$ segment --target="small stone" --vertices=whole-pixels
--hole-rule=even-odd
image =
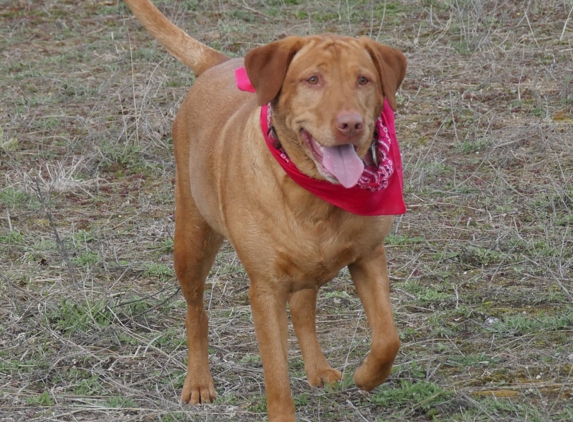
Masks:
[[[499,322],[500,321],[499,318],[495,317],[489,317],[485,320],[485,324],[489,326],[491,326]]]

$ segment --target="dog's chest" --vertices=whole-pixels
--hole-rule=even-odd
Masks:
[[[253,195],[244,212],[238,212],[236,207],[227,208],[226,220],[228,231],[224,234],[232,243],[251,278],[271,279],[282,284],[289,284],[293,291],[324,284],[336,276],[341,269],[353,263],[370,257],[377,252],[390,228],[392,220],[391,216],[367,217],[354,215],[333,206],[309,194],[301,189],[282,189],[266,189],[265,201],[261,200],[262,195]],[[288,194],[283,196],[276,194],[282,191]]]
[[[273,269],[278,278],[288,279],[295,283],[296,288],[305,288],[323,284],[335,277],[342,268],[372,253],[381,245],[385,234],[381,227],[345,224],[334,222],[324,221],[311,224],[299,224],[292,227],[278,242],[271,246],[274,250]]]

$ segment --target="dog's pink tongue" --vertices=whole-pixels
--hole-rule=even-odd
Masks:
[[[356,185],[364,170],[364,165],[362,161],[357,155],[353,146],[349,144],[333,147],[323,147],[322,151],[323,155],[323,159],[322,163],[325,169],[335,176],[340,183],[342,185],[346,188],[350,188]]]

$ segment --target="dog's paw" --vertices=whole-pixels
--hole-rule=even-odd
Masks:
[[[206,381],[202,383],[197,380],[192,381],[187,377],[184,384],[181,399],[182,403],[187,403],[193,405],[209,403],[213,402],[217,397],[212,379]]]
[[[313,387],[317,387],[321,388],[327,385],[332,385],[337,383],[342,379],[342,375],[340,371],[334,369],[329,366],[329,367],[316,370],[311,374],[307,372],[307,377],[309,384]]]
[[[369,391],[373,389],[384,382],[391,373],[392,363],[393,360],[389,363],[372,359],[368,356],[360,367],[355,371],[354,380],[357,386],[362,390]]]

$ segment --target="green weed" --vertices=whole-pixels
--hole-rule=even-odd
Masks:
[[[507,254],[497,250],[479,246],[468,246],[462,250],[458,256],[460,261],[464,264],[468,265],[468,268],[478,268],[487,266],[502,262],[507,258]]]
[[[174,249],[174,242],[173,238],[170,237],[163,240],[159,243],[159,251],[162,253],[166,254],[168,253],[172,253]]]
[[[144,276],[149,277],[153,277],[163,279],[167,279],[175,277],[174,271],[172,267],[159,263],[153,262],[145,264],[144,268]]]
[[[449,358],[448,363],[455,366],[464,367],[475,367],[473,366],[481,367],[490,365],[494,365],[500,361],[500,359],[496,357],[491,357],[487,354],[483,352],[480,353],[463,355],[454,355]]]
[[[174,327],[166,330],[161,337],[156,340],[157,344],[163,349],[170,350],[176,350],[182,347],[185,347],[187,343],[186,335],[178,327]]]
[[[403,234],[394,234],[390,233],[385,239],[384,243],[390,246],[399,246],[406,245],[421,244],[426,242],[425,238],[420,236],[416,236],[410,237]]]
[[[13,208],[25,205],[29,205],[33,201],[31,196],[21,191],[17,190],[13,188],[7,188],[0,190],[0,205],[9,208]],[[36,203],[36,207],[38,207],[40,203]]]
[[[34,370],[43,369],[47,368],[47,362],[38,362],[38,360],[32,359],[7,359],[3,355],[3,357],[0,361],[0,373],[5,374],[16,374],[21,372],[24,373],[30,372]]]
[[[30,397],[26,400],[27,404],[31,405],[32,406],[40,406],[49,407],[54,406],[55,403],[48,392],[49,391],[45,391],[42,394],[34,397]]]
[[[240,362],[244,364],[260,364],[261,362],[260,355],[246,355],[241,358]]]
[[[0,237],[0,243],[11,244],[18,244],[22,243],[24,238],[20,232],[13,230],[15,231],[11,231],[6,234],[1,234]]]
[[[98,253],[90,250],[86,250],[81,252],[78,256],[75,257],[71,260],[76,264],[82,266],[92,266],[102,261],[102,256]]]
[[[94,375],[87,378],[82,379],[78,380],[72,390],[75,395],[85,396],[100,395],[105,391],[102,387],[98,375]]]
[[[248,407],[251,412],[263,414],[267,412],[267,405],[266,396],[262,395],[264,396],[261,396],[255,397],[255,399]]]
[[[109,325],[114,319],[114,315],[105,301],[92,302],[88,301],[77,303],[71,300],[64,300],[58,308],[52,309],[47,313],[47,318],[48,322],[61,332],[68,333],[79,331],[85,332],[94,329],[99,330]]]
[[[456,150],[460,152],[465,154],[469,154],[483,151],[487,148],[492,144],[492,140],[485,138],[474,140],[473,141],[469,140],[465,140],[457,144],[456,145]]]
[[[382,387],[379,391],[372,395],[369,401],[385,408],[391,407],[396,408],[402,408],[407,407],[411,409],[421,409],[427,411],[438,404],[443,402],[451,396],[451,393],[434,383],[425,381],[418,381],[414,382],[406,380],[400,380],[398,385],[391,388],[387,387]]]
[[[108,142],[104,142],[99,148],[102,159],[100,165],[105,172],[114,172],[118,176],[122,176],[126,173],[129,174],[140,171],[145,168],[145,164],[142,158],[142,152],[140,147],[129,143],[123,144]]]
[[[547,332],[573,328],[573,309],[569,309],[564,312],[560,312],[553,314],[545,314],[531,315],[523,313],[512,315],[506,315],[487,329],[489,331],[506,336],[512,336],[525,335],[534,332]]]
[[[117,396],[115,397],[111,397],[107,399],[105,403],[106,407],[113,408],[132,408],[136,407],[136,404],[132,399],[121,396]]]

